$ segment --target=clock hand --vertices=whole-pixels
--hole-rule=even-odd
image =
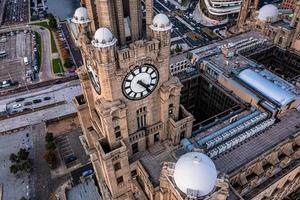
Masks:
[[[149,89],[150,85],[149,84],[145,84],[143,81],[139,80],[138,79],[137,84],[138,84],[145,88],[148,93],[149,93],[152,91]]]

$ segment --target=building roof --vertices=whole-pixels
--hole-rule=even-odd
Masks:
[[[108,28],[103,27],[101,28],[100,28],[95,32],[94,39],[92,42],[93,46],[99,48],[103,48],[113,46],[115,43],[116,45],[117,40]]]
[[[102,200],[102,199],[95,184],[93,179],[88,179],[83,183],[79,184],[75,186],[68,191],[67,192],[67,200],[87,200],[85,199],[92,200]]]
[[[282,116],[280,117],[280,121],[272,126],[264,132],[260,134],[241,145],[226,152],[227,153],[216,157],[213,160],[218,170],[223,172],[229,174],[240,168],[251,161],[262,155],[273,148],[277,145],[290,137],[295,134],[299,131],[299,124],[300,112],[294,109],[287,112]]]
[[[278,8],[275,6],[271,4],[269,4],[264,6],[259,10],[258,19],[262,21],[266,21],[271,20],[271,22],[273,22],[277,21],[278,17]]]
[[[238,74],[238,78],[240,79],[251,87],[258,91],[267,97],[275,101],[281,105],[284,106],[293,101],[296,97],[294,94],[284,89],[283,89],[259,74],[251,69],[246,69],[244,70]]]
[[[83,7],[80,7],[76,9],[72,20],[73,23],[83,24],[89,22],[88,16],[87,9]]]
[[[152,30],[157,31],[166,31],[171,29],[172,27],[172,25],[168,17],[164,14],[160,14],[162,13],[158,14],[153,18],[152,25],[150,27]]]
[[[183,193],[187,194],[189,190],[195,191],[198,197],[204,196],[210,193],[214,188],[216,184],[217,178],[217,173],[216,168],[213,162],[209,157],[202,153],[198,152],[190,152],[181,156],[176,163],[174,171],[174,180],[177,186]]]

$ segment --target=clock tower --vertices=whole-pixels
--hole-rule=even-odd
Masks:
[[[193,118],[179,103],[180,93],[182,86],[178,78],[171,76],[169,72],[170,40],[172,25],[167,16],[163,14],[158,14],[153,19],[152,0],[145,0],[146,8],[146,20],[139,11],[141,7],[138,0],[129,1],[123,0],[95,0],[98,23],[92,23],[94,19],[89,19],[86,8],[80,8],[75,13],[73,20],[77,28],[77,40],[79,41],[84,63],[77,71],[83,90],[83,96],[77,96],[74,100],[83,132],[85,141],[95,172],[104,199],[132,199],[132,193],[131,189],[132,179],[131,173],[136,166],[129,161],[137,152],[146,151],[159,143],[169,140],[173,145],[177,145],[183,137],[191,137]],[[94,34],[90,24],[101,24]],[[144,19],[146,27],[142,27]],[[111,8],[113,12],[107,13]],[[136,23],[128,26],[128,23]]]

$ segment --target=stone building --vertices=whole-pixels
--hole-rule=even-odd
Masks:
[[[183,86],[179,79],[170,75],[170,38],[172,25],[166,15],[160,14],[153,17],[153,0],[145,0],[146,15],[139,13],[140,1],[96,0],[94,5],[89,7],[86,0],[86,8],[82,7],[77,9],[72,20],[77,30],[76,36],[83,56],[84,64],[77,71],[84,95],[76,96],[74,100],[84,137],[84,146],[89,154],[100,190],[103,199],[122,200],[130,199],[169,200],[202,199],[211,200],[236,199],[256,196],[260,199],[267,198],[276,193],[280,199],[296,189],[299,182],[298,162],[299,154],[299,108],[300,100],[296,87],[246,58],[240,54],[271,44],[261,33],[251,32],[232,39],[191,51],[191,63],[197,63],[197,79],[188,78],[194,91],[194,79],[200,84],[202,89],[199,93],[205,97],[201,103],[192,103],[188,107],[195,112],[218,111],[223,112],[205,124],[201,123],[193,127],[194,117],[180,103],[181,93]],[[265,76],[269,76],[273,82],[268,81],[267,90],[261,86],[267,81]],[[267,162],[257,155],[271,155]],[[238,109],[230,108],[239,103]],[[253,180],[260,180],[255,185]],[[206,108],[196,110],[201,106]],[[228,108],[228,112],[222,111]],[[249,143],[244,142],[249,139]]]
[[[102,26],[93,33],[94,19],[89,19],[89,10],[82,7],[77,9],[72,20],[77,26],[77,37],[81,45],[81,49],[85,65],[77,70],[84,93],[82,96],[77,96],[74,100],[78,110],[78,114],[90,156],[101,191],[102,197],[106,199],[132,199],[137,198],[142,199],[146,196],[150,199],[174,199],[164,191],[172,190],[177,195],[177,199],[184,199],[186,195],[196,198],[205,194],[199,192],[203,186],[186,185],[190,193],[185,190],[181,191],[169,182],[160,181],[160,179],[169,180],[169,174],[159,173],[163,169],[160,164],[170,160],[158,157],[153,170],[149,169],[147,164],[142,164],[141,159],[151,159],[151,156],[139,156],[151,151],[158,151],[179,144],[181,138],[190,138],[194,117],[179,104],[181,85],[178,78],[170,76],[169,68],[170,46],[170,33],[172,25],[166,15],[160,14],[156,15],[151,22],[147,35],[143,40],[139,40],[142,36],[138,30],[131,26],[131,40],[124,39],[124,23],[115,23],[116,16],[108,16],[106,7],[112,1],[102,1],[96,7],[97,19],[102,19],[97,23]],[[225,179],[224,177],[217,178],[217,171],[213,169],[215,176],[212,180],[212,184],[205,195],[211,195],[215,192],[215,184],[225,185],[219,182]],[[199,159],[196,163],[206,166],[206,162],[202,161],[202,157],[212,163],[208,157],[203,154],[198,153]],[[137,17],[137,21],[141,20],[138,15],[133,14],[137,11],[133,8],[129,10],[133,17]],[[148,1],[148,9],[152,7],[152,3]],[[116,8],[127,10],[115,4]],[[111,14],[120,14],[119,11]],[[177,181],[184,177],[178,177]]]
[[[293,9],[294,10],[296,8],[297,0],[283,0],[281,4],[281,7],[284,9]]]
[[[258,10],[258,6],[259,0],[244,0],[242,4],[238,19],[236,26],[231,28],[228,32],[228,36],[235,34],[251,30],[254,30],[262,32],[273,40],[275,44],[277,44],[283,48],[291,48],[297,51],[300,51],[300,25],[299,21],[300,11],[300,1],[296,4],[293,16],[291,21],[287,21],[283,15],[283,14],[279,12],[278,8],[273,5],[269,4],[264,6]]]

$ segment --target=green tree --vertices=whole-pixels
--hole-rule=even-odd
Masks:
[[[47,142],[46,146],[46,150],[55,150],[56,147],[54,142]]]
[[[22,171],[28,171],[26,172],[30,171],[31,167],[30,163],[28,160],[24,162],[19,166],[19,169]]]
[[[45,153],[44,158],[52,169],[53,168],[56,166],[57,160],[55,152],[51,150],[47,150],[49,151],[45,151],[47,152]]]
[[[12,174],[16,174],[17,173],[19,169],[18,165],[14,164],[10,166],[10,171]]]
[[[18,158],[18,156],[16,154],[12,153],[11,155],[10,153],[10,158],[9,158],[11,162],[17,162]]]
[[[57,28],[57,21],[55,17],[51,14],[49,14],[48,17],[49,22],[49,26],[51,30],[56,30]]]
[[[49,132],[48,131],[45,137],[45,140],[47,143],[55,141],[54,140],[54,138],[53,133]]]
[[[27,160],[29,155],[29,153],[25,148],[21,148],[18,153],[18,158],[21,160]]]
[[[64,63],[64,67],[68,69],[69,68],[73,67],[73,65],[72,61],[68,58],[66,59],[65,59]]]

